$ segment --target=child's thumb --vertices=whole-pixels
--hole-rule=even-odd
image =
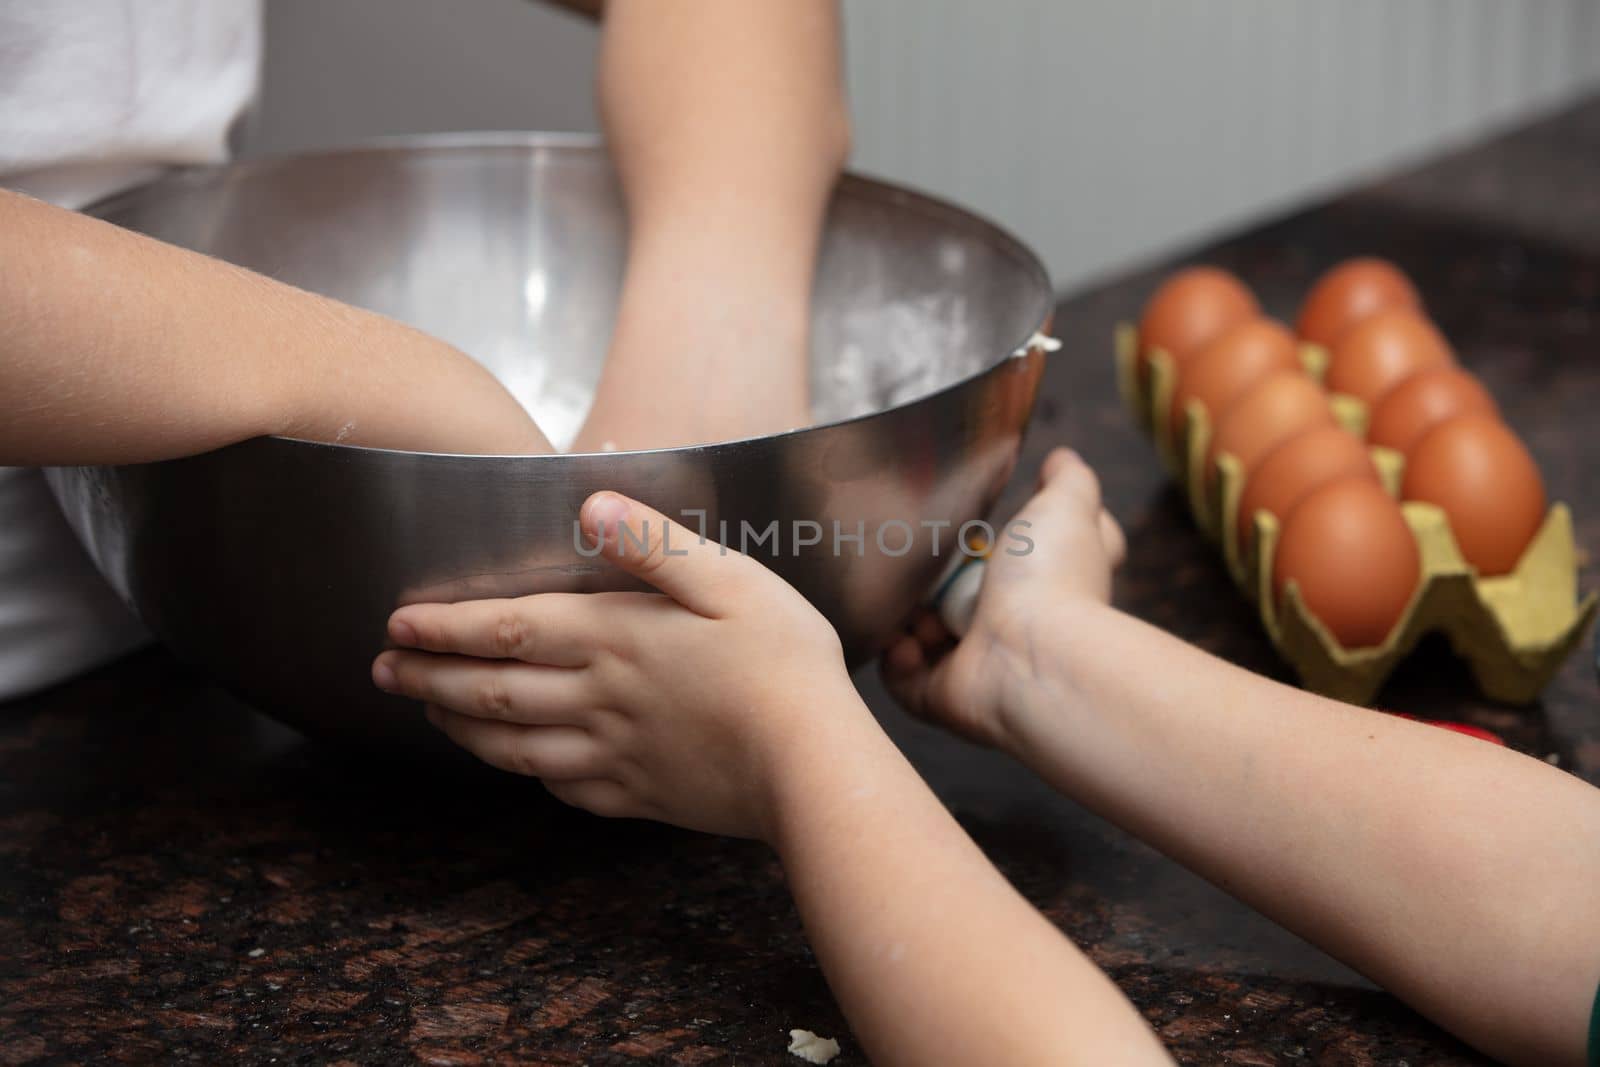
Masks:
[[[750,564],[749,559],[671,520],[645,504],[613,492],[605,491],[590,495],[580,511],[580,524],[596,552],[623,570],[638,577],[698,614],[721,615],[728,607],[729,573]]]

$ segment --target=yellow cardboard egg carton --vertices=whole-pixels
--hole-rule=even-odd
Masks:
[[[1440,631],[1469,666],[1479,689],[1490,699],[1517,704],[1533,702],[1579,641],[1597,612],[1597,595],[1578,598],[1578,558],[1570,512],[1565,504],[1555,503],[1511,574],[1482,578],[1463,558],[1442,509],[1421,502],[1404,502],[1401,510],[1416,539],[1421,558],[1421,578],[1409,606],[1382,646],[1345,649],[1306,608],[1292,581],[1279,604],[1270,579],[1280,524],[1270,513],[1257,512],[1252,546],[1242,549],[1235,534],[1244,472],[1233,455],[1218,455],[1216,478],[1206,478],[1205,459],[1211,435],[1209,415],[1199,402],[1190,402],[1181,435],[1175,440],[1166,416],[1176,383],[1173,362],[1162,352],[1153,353],[1146,381],[1137,372],[1138,332],[1125,323],[1116,334],[1117,377],[1124,402],[1135,422],[1150,435],[1163,462],[1182,487],[1198,528],[1220,548],[1231,576],[1253,602],[1277,651],[1294,667],[1306,688],[1354,703],[1369,703],[1395,668],[1426,634]],[[1336,417],[1350,431],[1363,436],[1368,415],[1357,398],[1334,394],[1329,401]],[[1392,450],[1374,447],[1371,454],[1387,489],[1397,496],[1404,458]],[[1307,344],[1300,353],[1308,371],[1321,381],[1327,358],[1324,350]]]

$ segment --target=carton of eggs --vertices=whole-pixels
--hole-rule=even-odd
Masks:
[[[1511,703],[1531,702],[1561,665],[1596,613],[1596,596],[1579,599],[1571,516],[1564,504],[1548,506],[1538,467],[1479,381],[1460,368],[1406,275],[1382,260],[1364,258],[1341,264],[1322,277],[1302,306],[1295,333],[1261,315],[1253,295],[1234,277],[1214,268],[1194,268],[1174,276],[1153,297],[1143,321],[1117,330],[1117,359],[1125,404],[1183,488],[1198,526],[1222,549],[1230,574],[1256,605],[1271,640],[1309,688],[1355,702],[1368,702],[1424,634],[1441,631],[1468,662],[1484,695]]]

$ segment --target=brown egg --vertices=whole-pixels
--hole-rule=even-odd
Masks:
[[[1541,475],[1531,455],[1514,433],[1493,415],[1478,413],[1458,416],[1435,425],[1415,444],[1407,456],[1402,488],[1402,498],[1435,504],[1445,512],[1456,541],[1466,561],[1487,577],[1511,572],[1545,519],[1546,495]]]
[[[1330,348],[1344,331],[1362,319],[1378,311],[1393,307],[1421,308],[1420,296],[1405,274],[1386,260],[1370,257],[1345,260],[1322,275],[1309,293],[1302,307],[1296,328],[1300,338]]]
[[[1414,373],[1386,392],[1372,409],[1367,434],[1370,443],[1394,449],[1404,454],[1434,425],[1457,415],[1470,413],[1499,414],[1495,402],[1483,385],[1472,374],[1454,367],[1443,366],[1428,368]]]
[[[1237,521],[1239,544],[1247,547],[1253,540],[1256,511],[1268,511],[1281,521],[1304,496],[1327,482],[1346,477],[1364,478],[1380,485],[1378,472],[1363,441],[1338,425],[1323,425],[1303,432],[1278,445],[1264,457],[1249,476],[1240,499]]]
[[[1415,372],[1429,367],[1454,364],[1454,356],[1448,344],[1434,325],[1414,309],[1401,307],[1382,310],[1368,316],[1342,334],[1331,350],[1325,385],[1332,392],[1349,394],[1372,406],[1390,388]]]
[[[1197,350],[1186,362],[1169,414],[1169,423],[1174,440],[1178,439],[1186,423],[1187,401],[1199,400],[1213,420],[1250,385],[1274,370],[1300,370],[1297,341],[1284,325],[1270,319],[1258,318],[1236,324]]]
[[[1273,589],[1279,598],[1293,580],[1306,607],[1346,649],[1381,645],[1408,607],[1421,577],[1421,561],[1418,546],[1397,502],[1375,480],[1357,476],[1330,481],[1304,496],[1285,518],[1273,559]]]
[[[1139,326],[1140,351],[1139,370],[1141,377],[1147,376],[1149,354],[1152,349],[1163,349],[1179,366],[1200,347],[1236,323],[1259,316],[1259,306],[1250,291],[1233,275],[1217,268],[1201,266],[1183,270],[1169,278],[1156,292],[1147,304]]]
[[[1215,480],[1215,458],[1222,453],[1231,454],[1239,461],[1247,475],[1273,447],[1310,428],[1335,423],[1325,391],[1309,376],[1299,371],[1283,370],[1272,372],[1249,387],[1225,409],[1219,418],[1207,454],[1205,465],[1207,480]]]

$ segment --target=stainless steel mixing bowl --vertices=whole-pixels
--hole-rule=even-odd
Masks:
[[[890,185],[853,176],[843,180],[830,208],[813,309],[813,383],[819,424],[800,431],[699,447],[628,453],[480,457],[400,452],[263,437],[192,458],[141,465],[53,469],[49,479],[70,522],[107,578],[161,639],[260,708],[308,731],[361,741],[439,744],[412,706],[374,690],[368,676],[390,612],[399,603],[622,587],[619,573],[577,552],[572,521],[589,493],[610,487],[719,532],[764,558],[833,620],[854,663],[866,659],[917,603],[949,559],[955,528],[986,513],[1011,473],[1042,369],[1042,354],[1024,347],[1052,310],[1047,274],[1018,240],[958,208]],[[96,207],[108,220],[414,324],[471,352],[506,384],[560,446],[575,432],[598,380],[625,260],[625,219],[605,152],[590,139],[540,135],[476,135],[407,139],[347,150],[180,172]]]

